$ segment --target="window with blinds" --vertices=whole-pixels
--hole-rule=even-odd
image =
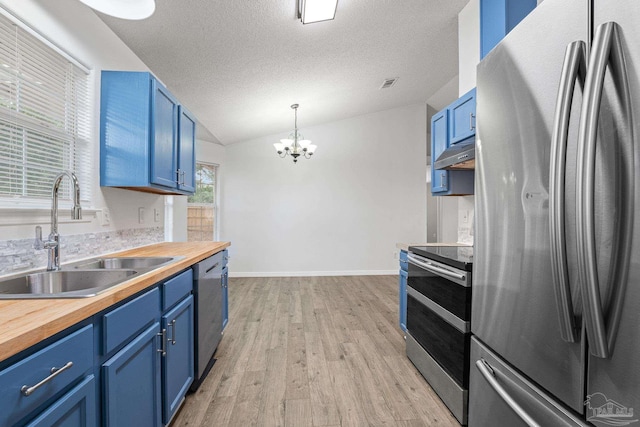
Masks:
[[[81,185],[81,198],[86,201],[90,200],[92,184],[90,166],[91,158],[88,87],[89,83],[88,70],[82,68],[63,52],[5,12],[0,9],[0,87],[0,199],[31,205],[44,206],[49,203],[53,180],[60,171],[67,170],[75,173]],[[71,199],[71,187],[65,178],[59,192],[60,200]]]

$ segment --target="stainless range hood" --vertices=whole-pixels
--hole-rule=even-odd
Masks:
[[[475,136],[448,147],[434,162],[434,168],[440,170],[471,170],[475,169]]]

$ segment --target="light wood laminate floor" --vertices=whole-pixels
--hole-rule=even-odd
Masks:
[[[216,355],[217,361],[209,375],[195,394],[188,395],[185,404],[173,422],[174,427],[193,426],[221,427],[226,426],[290,426],[294,427],[315,426],[458,426],[454,418],[406,357],[403,335],[397,325],[397,276],[352,276],[348,277],[244,278],[230,278],[230,320]]]

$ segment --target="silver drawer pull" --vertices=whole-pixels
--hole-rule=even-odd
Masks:
[[[157,352],[161,353],[161,356],[166,356],[167,352],[166,347],[167,337],[166,339],[167,334],[167,330],[162,328],[161,332],[157,333],[157,336],[160,336],[160,347],[161,348],[157,349]]]
[[[167,340],[173,345],[177,344],[176,343],[176,321],[174,318],[169,324],[172,330],[172,338]]]
[[[56,367],[51,368],[51,374],[33,386],[30,387],[26,385],[23,385],[20,390],[24,396],[29,396],[36,390],[46,383],[50,381],[57,376],[63,372],[67,370],[73,366],[73,362],[70,361],[60,368],[54,368]]]

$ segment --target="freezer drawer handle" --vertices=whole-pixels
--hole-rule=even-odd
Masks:
[[[64,365],[60,368],[52,367],[50,371],[50,375],[45,378],[33,386],[30,387],[26,385],[23,385],[20,390],[24,396],[29,396],[35,391],[42,386],[52,380],[57,376],[69,369],[73,366],[73,362],[69,361]]]
[[[622,312],[622,308],[630,263],[633,220],[634,192],[633,148],[621,154],[622,161],[618,172],[622,177],[619,195],[616,222],[617,244],[612,258],[615,263],[612,267],[614,274],[610,281],[611,291],[608,319],[608,332],[603,308],[598,275],[596,244],[595,209],[595,182],[596,148],[601,101],[603,96],[605,72],[609,69],[615,84],[615,89],[624,110],[625,128],[619,130],[622,135],[630,141],[629,147],[633,146],[633,124],[631,118],[631,98],[626,64],[619,27],[615,22],[607,22],[598,27],[595,36],[586,81],[578,135],[576,200],[578,265],[579,281],[582,285],[586,328],[591,354],[600,358],[609,358],[613,348]]]
[[[586,75],[586,44],[582,41],[575,41],[568,45],[565,54],[556,104],[551,149],[551,163],[549,171],[549,213],[552,275],[556,298],[560,325],[561,338],[567,342],[578,342],[578,337],[571,295],[567,265],[565,218],[565,181],[567,145],[569,126],[572,109],[572,103],[576,81],[583,89]]]
[[[477,368],[488,383],[512,410],[530,427],[541,427],[507,392],[498,382],[494,370],[485,359],[481,358],[475,362]]]
[[[417,266],[425,269],[433,273],[447,277],[449,277],[460,280],[466,280],[466,276],[463,274],[459,274],[436,266],[428,262],[424,261],[424,262],[419,260],[413,255],[409,254],[407,257],[410,262]]]

